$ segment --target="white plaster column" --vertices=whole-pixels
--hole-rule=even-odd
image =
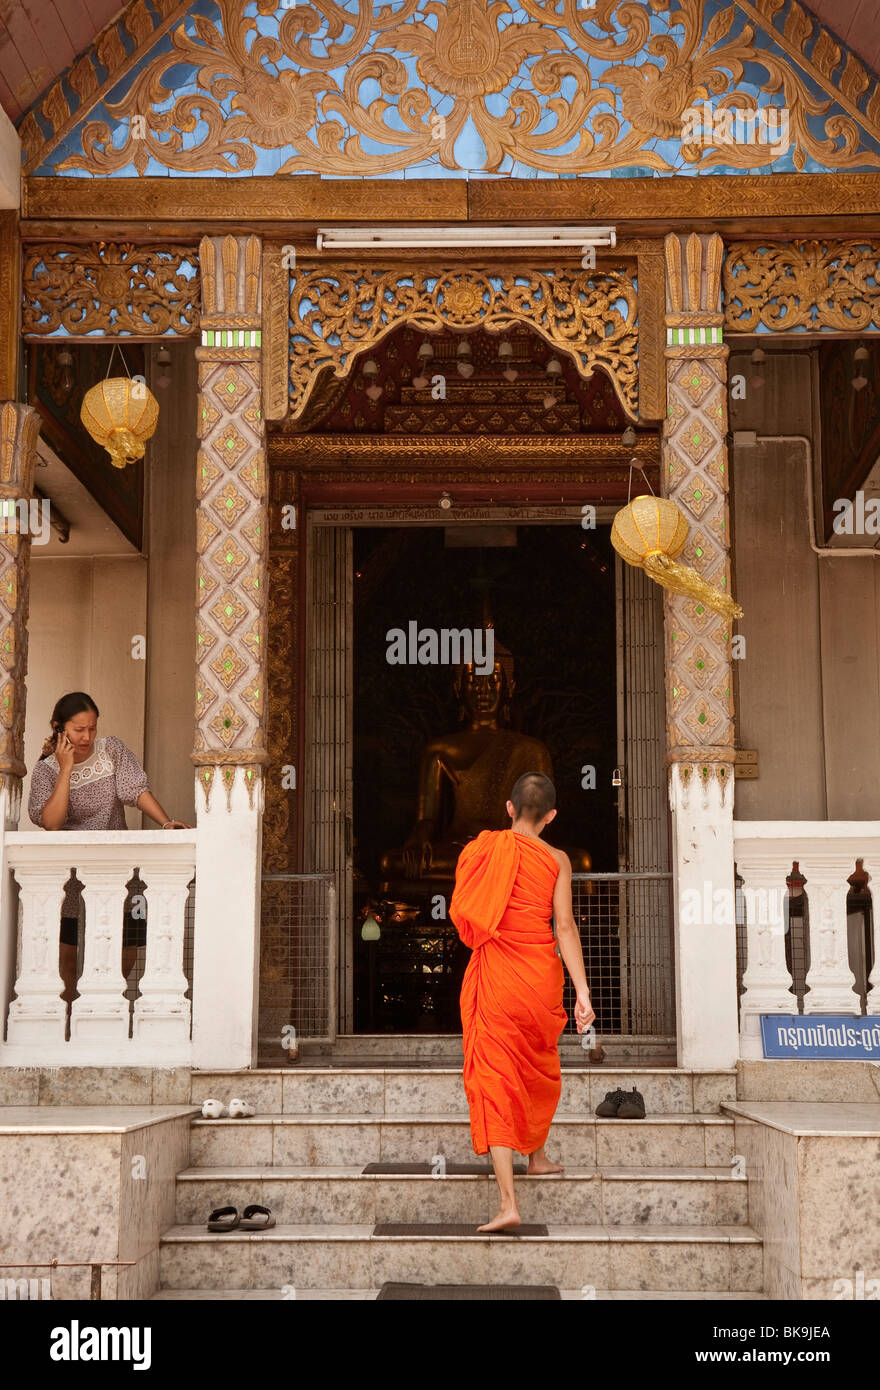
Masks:
[[[736,842],[736,866],[742,879],[746,913],[747,961],[743,978],[744,992],[740,999],[740,1056],[744,1059],[763,1059],[763,1046],[760,1023],[760,1014],[792,1014],[797,1012],[797,999],[791,991],[792,979],[785,960],[785,912],[786,878],[791,871],[792,858],[785,859],[786,845],[774,846],[771,840],[760,845]]]
[[[670,768],[669,792],[672,817],[673,869],[675,896],[675,951],[679,1065],[690,1067],[730,1067],[737,1059],[736,942],[733,855],[732,785],[709,768],[705,777],[689,765],[677,763]]]
[[[215,785],[207,801],[197,785],[196,794],[200,799],[196,867],[196,903],[193,992],[193,1065],[197,1068],[219,1067],[240,1068],[256,1064],[259,974],[259,908],[261,896],[261,821],[263,805],[263,782],[255,772],[250,798],[245,777],[239,769],[228,786]]]

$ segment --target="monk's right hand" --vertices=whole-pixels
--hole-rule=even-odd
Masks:
[[[585,992],[577,995],[575,1007],[575,1019],[578,1034],[584,1032],[594,1021],[596,1016],[591,1003],[589,993]]]

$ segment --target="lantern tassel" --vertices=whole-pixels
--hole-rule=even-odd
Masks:
[[[128,428],[120,426],[111,430],[106,440],[105,447],[110,456],[113,466],[122,469],[135,460],[144,457],[145,451],[144,443]]]
[[[732,619],[743,617],[743,611],[731,596],[725,594],[709,583],[692,568],[681,565],[664,553],[653,553],[644,559],[643,568],[654,581],[670,591],[696,599],[712,610]]]

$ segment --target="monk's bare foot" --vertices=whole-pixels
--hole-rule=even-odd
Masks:
[[[478,1232],[496,1232],[517,1227],[522,1223],[517,1208],[502,1208],[501,1212],[491,1221],[478,1227]]]
[[[564,1166],[552,1163],[545,1157],[538,1159],[531,1157],[529,1162],[527,1171],[528,1175],[552,1175],[564,1173]]]

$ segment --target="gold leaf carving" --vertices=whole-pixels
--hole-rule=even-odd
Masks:
[[[23,279],[24,301],[22,324],[24,334],[41,335],[65,331],[72,335],[85,335],[100,330],[108,334],[160,335],[170,331],[187,336],[197,330],[199,319],[199,273],[188,275],[183,271],[184,262],[197,268],[197,250],[168,243],[138,246],[126,243],[56,244],[28,244],[25,249]]]
[[[731,243],[724,266],[725,329],[732,332],[753,332],[760,326],[775,332],[788,332],[799,329],[861,332],[871,328],[880,329],[880,240],[848,241],[795,240],[783,243]]]
[[[540,271],[495,273],[481,268],[449,269],[430,276],[422,267],[335,269],[298,267],[290,301],[293,326],[290,343],[291,414],[296,420],[303,412],[318,374],[329,364],[338,378],[347,374],[355,356],[375,346],[389,332],[406,321],[427,332],[445,327],[460,329],[482,327],[496,333],[522,322],[531,326],[555,347],[570,354],[583,377],[589,378],[598,365],[606,368],[623,407],[632,418],[637,418],[637,302],[632,272],[624,268],[584,270],[562,265]]]
[[[466,128],[477,134],[484,152],[479,172],[510,173],[518,166],[551,174],[594,174],[629,166],[671,174],[682,161],[657,143],[682,139],[682,113],[709,99],[750,111],[782,92],[789,117],[789,147],[796,169],[810,159],[823,168],[878,168],[876,104],[854,59],[837,90],[833,84],[842,49],[798,3],[790,3],[781,29],[775,26],[778,4],[745,0],[719,9],[713,0],[652,0],[649,6],[625,0],[596,0],[589,10],[575,1],[521,0],[518,7],[492,0],[405,0],[399,9],[359,0],[343,6],[329,0],[283,6],[260,0],[255,15],[238,0],[216,0],[219,23],[191,13],[175,29],[165,20],[156,31],[172,30],[118,101],[107,104],[111,119],[84,122],[80,148],[56,167],[105,175],[133,165],[142,175],[153,160],[165,169],[242,174],[256,168],[259,150],[278,151],[277,172],[356,177],[387,176],[419,165],[461,170],[459,140]],[[685,145],[682,155],[696,172],[723,165],[747,171],[772,165],[780,151],[760,140],[729,143],[716,135],[710,141]],[[114,71],[126,65],[119,32],[113,27],[102,38],[104,60]],[[56,134],[69,130],[73,119],[61,83],[52,97]],[[28,168],[40,159],[38,126],[27,131]],[[185,92],[175,92],[172,73],[191,72]],[[147,21],[128,28],[139,45]],[[135,116],[144,117],[145,131],[132,128]],[[362,97],[368,84],[380,94]]]

